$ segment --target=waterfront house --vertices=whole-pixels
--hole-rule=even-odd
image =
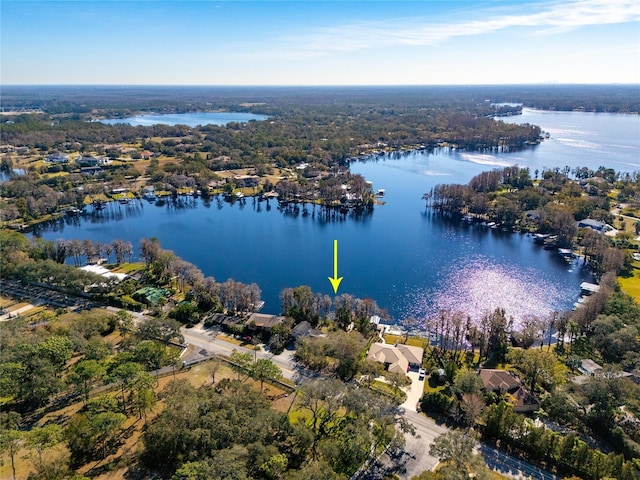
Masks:
[[[300,338],[314,338],[326,336],[322,332],[312,327],[311,323],[305,320],[298,324],[292,329],[291,334],[296,341]]]
[[[411,368],[421,368],[424,351],[421,347],[412,346],[401,344],[394,345],[379,343],[373,343],[370,348],[367,357],[367,359],[379,362],[384,364],[386,369],[391,372],[406,374]]]
[[[522,383],[513,373],[506,370],[492,369],[481,369],[479,373],[481,379],[484,386],[485,391],[490,391],[502,394],[509,394],[513,400],[514,407],[514,411],[521,413],[531,412],[539,409],[540,405],[536,398]]]
[[[59,153],[55,153],[47,156],[46,161],[52,163],[69,163],[69,156],[64,154]]]
[[[599,285],[587,282],[582,282],[580,285],[582,295],[590,295],[599,291],[600,287]]]
[[[245,327],[252,330],[259,329],[264,332],[268,332],[275,326],[284,323],[285,317],[274,315],[258,313],[251,313],[248,319],[245,323]]]
[[[587,218],[582,220],[578,222],[578,228],[589,228],[597,232],[601,233],[605,232],[606,224],[603,222],[592,219]]]

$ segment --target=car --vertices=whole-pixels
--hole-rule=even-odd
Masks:
[[[425,379],[426,371],[424,368],[420,368],[419,371],[419,375],[418,379],[421,381],[423,381]]]

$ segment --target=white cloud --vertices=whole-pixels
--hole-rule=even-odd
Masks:
[[[537,35],[551,35],[587,26],[633,22],[640,22],[640,3],[636,0],[576,0],[569,2],[555,2],[517,5],[512,7],[515,11],[530,7],[533,11],[525,13],[507,13],[503,7],[499,10],[490,9],[474,12],[476,19],[455,21],[443,18],[414,17],[375,22],[362,22],[317,29],[304,36],[294,38],[290,37],[282,39],[287,46],[277,52],[276,57],[297,58],[307,58],[311,55],[318,56],[369,49],[399,46],[432,46],[459,37],[483,35],[514,27],[527,28],[526,33]]]

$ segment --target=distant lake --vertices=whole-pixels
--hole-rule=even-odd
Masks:
[[[544,122],[534,122],[526,109],[524,115],[508,119],[536,123],[552,134],[550,139],[530,150],[509,154],[489,154],[441,149],[430,152],[392,153],[351,164],[351,170],[374,182],[374,189],[385,188],[385,205],[377,206],[371,214],[339,220],[323,220],[311,206],[287,213],[280,211],[277,202],[259,202],[251,197],[231,205],[219,198],[206,202],[186,196],[160,204],[142,200],[125,206],[113,201],[102,211],[54,222],[36,233],[47,239],[87,238],[105,243],[120,238],[131,241],[137,249],[141,238],[157,237],[162,245],[222,282],[230,277],[246,283],[256,282],[262,290],[266,313],[280,313],[279,292],[285,287],[308,285],[315,291],[333,295],[327,276],[332,276],[333,240],[339,240],[339,275],[344,277],[338,293],[374,298],[397,321],[411,314],[420,319],[443,308],[458,309],[475,318],[499,306],[517,320],[528,314],[543,315],[553,310],[569,309],[579,296],[579,284],[593,276],[576,261],[568,265],[558,254],[535,245],[530,237],[447,220],[426,210],[420,196],[438,183],[465,183],[480,172],[500,166],[518,164],[536,169],[583,165],[595,169],[602,165],[625,171],[640,170],[636,154],[629,155],[629,146],[637,145],[639,118],[625,115],[537,112],[544,116]],[[605,134],[614,125],[615,142]],[[583,132],[595,132],[585,140]]]
[[[173,114],[151,114],[139,115],[123,118],[98,120],[99,122],[112,125],[119,124],[128,124],[134,126],[151,126],[159,124],[166,125],[186,125],[190,127],[202,126],[210,124],[217,125],[225,125],[232,122],[241,123],[245,123],[252,120],[259,121],[267,119],[268,116],[243,112],[189,112],[191,113]]]

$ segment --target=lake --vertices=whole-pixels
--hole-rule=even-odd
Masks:
[[[139,115],[123,118],[109,119],[99,120],[99,122],[112,125],[119,124],[128,124],[134,126],[150,126],[158,124],[167,125],[185,125],[192,127],[211,124],[218,125],[225,125],[232,122],[241,123],[245,123],[252,120],[259,121],[267,119],[268,116],[243,112],[188,112],[190,113],[172,114],[149,114]]]
[[[376,207],[372,214],[333,221],[321,219],[310,205],[306,216],[301,208],[297,215],[279,211],[277,202],[265,203],[249,198],[231,205],[217,198],[206,204],[202,199],[184,197],[158,205],[144,200],[127,205],[111,202],[103,211],[54,223],[36,233],[47,239],[75,238],[109,242],[116,238],[128,239],[137,247],[141,238],[157,237],[162,245],[220,281],[230,278],[260,285],[267,313],[280,313],[279,291],[283,288],[306,284],[314,290],[333,295],[328,278],[333,272],[333,240],[337,238],[339,247],[339,275],[344,277],[338,292],[373,298],[397,322],[409,314],[421,319],[441,308],[459,309],[475,318],[497,307],[503,307],[517,320],[529,314],[543,315],[551,311],[571,308],[579,295],[579,283],[593,279],[577,262],[569,265],[554,252],[545,250],[534,244],[530,236],[508,233],[446,220],[425,210],[421,195],[438,183],[467,182],[475,175],[494,166],[517,164],[537,169],[579,165],[594,168],[604,164],[625,171],[640,170],[637,160],[628,155],[628,146],[637,144],[638,116],[571,113],[543,113],[545,121],[537,123],[552,134],[550,139],[528,151],[509,154],[483,154],[442,149],[431,152],[394,153],[352,164],[352,170],[374,182],[374,189],[385,188],[384,205]],[[588,138],[593,146],[584,149],[577,132],[571,144],[572,132],[607,131],[608,123],[624,117],[618,127],[620,151],[605,157],[601,152],[616,147],[597,135]],[[523,113],[507,120],[533,122],[531,116],[541,112]],[[556,139],[553,130],[567,132]]]

